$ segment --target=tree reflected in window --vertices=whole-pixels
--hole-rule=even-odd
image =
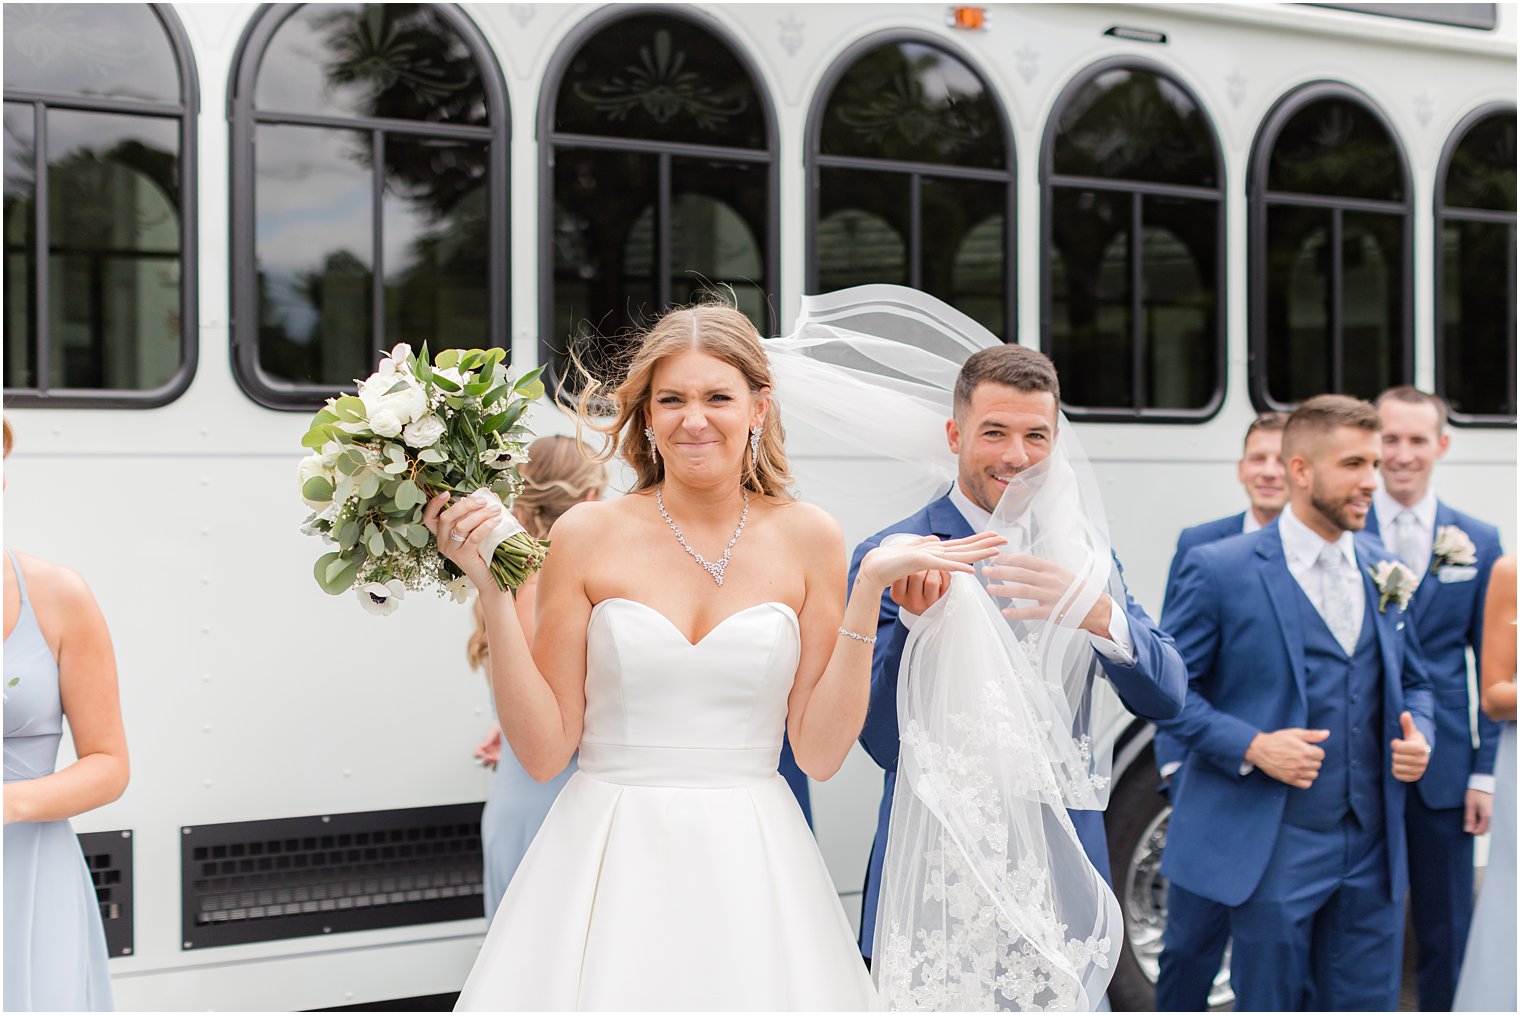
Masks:
[[[239,109],[241,168],[251,182],[252,259],[240,243],[237,269],[256,304],[257,354],[240,356],[245,383],[262,402],[298,406],[370,372],[378,350],[401,341],[433,349],[506,344],[505,241],[506,110],[499,79],[474,28],[456,9],[439,5],[304,5],[277,22],[254,27],[263,55],[250,45],[252,107]]]
[[[821,89],[811,134],[814,141],[809,153],[817,183],[810,209],[810,290],[820,293],[869,282],[910,285],[941,298],[1004,338],[1013,335],[1012,238],[1008,223],[1013,184],[1012,157],[1003,111],[978,71],[937,43],[906,38],[873,44],[845,56]]]
[[[193,288],[186,285],[186,150],[191,131],[183,91],[180,40],[173,15],[149,5],[7,5],[5,9],[5,387],[20,403],[39,396],[91,403],[163,404],[188,383],[194,347]],[[38,206],[38,181],[45,183],[46,205]],[[46,236],[46,257],[39,259],[38,236]]]
[[[1219,404],[1223,393],[1222,167],[1217,142],[1202,108],[1186,89],[1156,69],[1125,64],[1104,64],[1078,77],[1057,102],[1046,150],[1047,312],[1043,340],[1062,377],[1063,399],[1075,417],[1096,419],[1197,418]]]
[[[1252,379],[1253,397],[1261,408],[1288,408],[1314,395],[1331,391],[1369,398],[1412,377],[1410,320],[1409,197],[1404,157],[1384,119],[1363,97],[1342,85],[1310,85],[1284,98],[1266,121],[1257,140],[1251,184],[1253,206],[1252,341],[1257,367]]]
[[[1436,197],[1437,238],[1436,269],[1436,387],[1449,403],[1454,422],[1513,425],[1516,414],[1516,263],[1516,113],[1509,108],[1477,112],[1457,128],[1448,144]]]
[[[544,339],[544,355],[563,397],[572,397],[582,386],[578,366],[601,378],[613,377],[633,335],[668,308],[714,295],[734,303],[765,334],[775,326],[775,171],[770,110],[751,70],[706,21],[688,15],[661,14],[612,15],[576,45],[556,80],[545,171],[552,174],[554,216],[549,226],[553,260],[545,317],[554,323]]]

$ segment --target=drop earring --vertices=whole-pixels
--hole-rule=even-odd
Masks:
[[[651,458],[657,463],[659,458],[654,431],[651,426],[644,427],[644,433],[648,441]]]
[[[751,432],[750,444],[751,448],[751,459],[752,467],[757,467],[759,448],[763,431],[763,425],[756,425]]]

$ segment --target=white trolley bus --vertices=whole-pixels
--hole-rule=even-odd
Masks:
[[[1456,436],[1439,478],[1443,496],[1515,533],[1515,11],[1498,4],[677,5],[4,5],[5,407],[19,444],[8,464],[7,544],[76,566],[92,583],[115,637],[134,778],[121,800],[77,820],[108,924],[116,999],[122,1009],[303,1009],[423,999],[458,991],[481,940],[478,810],[489,780],[469,754],[490,723],[486,688],[465,666],[466,611],[415,596],[385,622],[317,589],[293,476],[308,411],[395,342],[506,346],[515,364],[561,367],[568,342],[608,349],[624,330],[709,283],[725,283],[765,333],[789,328],[802,294],[873,281],[913,285],[950,301],[1006,339],[1047,349],[1101,476],[1131,590],[1154,616],[1177,530],[1241,508],[1231,466],[1252,415],[1330,389],[1365,396],[1410,381],[1449,399]],[[1115,729],[1117,786],[1108,817],[1114,870],[1130,933],[1111,994],[1116,1010],[1148,1005],[1163,912],[1156,860],[1166,818],[1143,722]],[[857,911],[881,776],[859,751],[835,780],[812,787],[816,832],[847,910]],[[840,487],[820,492],[855,541],[895,517],[847,495],[872,464],[798,448]],[[540,432],[569,432],[567,417],[545,405],[533,419]]]

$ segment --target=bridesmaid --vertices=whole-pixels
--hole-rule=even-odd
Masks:
[[[557,777],[541,784],[523,770],[510,750],[503,751],[500,727],[494,727],[474,753],[483,764],[495,767],[496,773],[481,819],[485,882],[484,887],[485,916],[490,923],[510,880],[558,794],[576,768],[574,759]],[[552,524],[576,502],[600,499],[607,481],[603,465],[582,455],[579,441],[566,437],[554,436],[537,439],[529,448],[529,461],[520,468],[527,485],[512,507],[517,520],[535,537],[546,538]],[[530,644],[535,623],[536,575],[517,591],[514,606]],[[485,667],[487,644],[479,599],[473,605],[476,627],[466,650],[472,669]]]
[[[6,550],[4,580],[4,966],[3,1006],[10,1011],[54,1010],[109,1011],[112,1005],[104,932],[91,879],[69,819],[117,799],[128,783],[128,756],[120,712],[115,661],[107,625],[83,578],[63,566]],[[78,760],[61,771],[54,771],[64,717],[68,722]],[[12,450],[13,432],[7,420],[3,425],[4,456]]]
[[[1516,719],[1516,558],[1511,554],[1494,563],[1486,599],[1480,672],[1482,709],[1502,727],[1495,769],[1496,782],[1492,816],[1489,860],[1478,897],[1453,1007],[1457,1011],[1515,1011],[1517,1002],[1516,977]]]

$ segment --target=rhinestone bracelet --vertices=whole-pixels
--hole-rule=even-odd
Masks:
[[[877,637],[866,637],[848,630],[841,626],[838,629],[838,633],[852,639],[868,645],[872,645],[877,642]]]

